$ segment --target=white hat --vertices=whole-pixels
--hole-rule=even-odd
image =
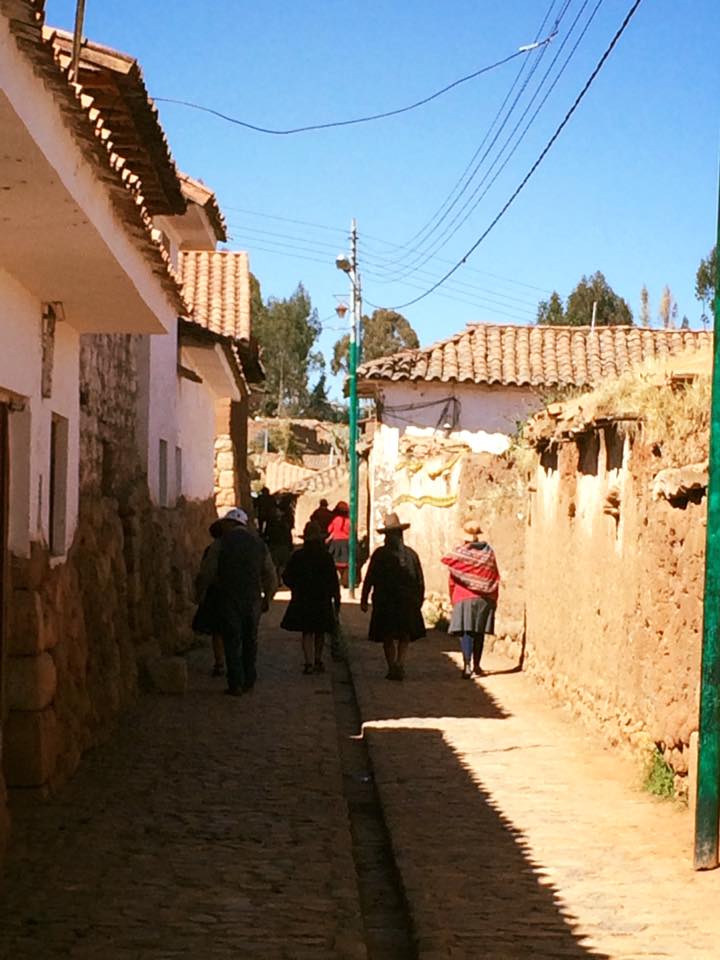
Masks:
[[[248,522],[248,515],[244,509],[235,507],[227,511],[223,518],[225,520],[233,521],[246,526]]]

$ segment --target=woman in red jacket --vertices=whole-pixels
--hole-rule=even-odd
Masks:
[[[349,507],[345,501],[339,501],[333,511],[333,516],[329,524],[327,541],[329,548],[330,554],[334,561],[343,586],[347,587],[348,583],[349,545],[350,530]]]
[[[482,676],[481,662],[485,633],[494,633],[494,621],[499,589],[500,578],[494,552],[491,546],[479,537],[482,532],[481,525],[475,520],[470,520],[463,526],[464,542],[442,558],[442,562],[449,567],[449,586],[453,610],[449,632],[459,636],[463,659],[462,677],[469,680],[473,675]]]

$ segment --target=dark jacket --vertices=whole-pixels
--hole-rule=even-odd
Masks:
[[[284,630],[306,633],[332,633],[336,625],[334,609],[340,605],[340,592],[338,578],[333,561],[322,542],[309,542],[292,554],[283,574],[283,580],[291,591],[291,598],[281,624]]]
[[[277,588],[277,581],[273,565],[266,545],[256,533],[243,526],[237,526],[224,534],[219,542],[216,583],[221,605],[248,610],[260,606],[263,594],[269,601]]]
[[[426,632],[421,612],[421,608],[424,598],[424,578],[421,564],[417,553],[403,543],[395,545],[384,544],[373,552],[362,588],[361,602],[366,604],[372,591],[372,612],[369,629],[369,639],[378,642],[388,639],[404,638],[414,640],[425,636]]]

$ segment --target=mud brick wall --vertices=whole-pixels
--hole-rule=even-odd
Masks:
[[[664,465],[648,441],[626,437],[620,446],[607,430],[596,430],[545,454],[536,474],[527,533],[526,584],[527,666],[555,696],[599,731],[605,742],[638,748],[655,742],[680,776],[688,770],[690,733],[697,727],[699,673],[701,646],[705,520],[705,503],[688,501],[673,507],[667,500],[653,500],[651,482]]]

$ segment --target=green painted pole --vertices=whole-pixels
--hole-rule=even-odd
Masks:
[[[349,596],[354,599],[357,583],[358,495],[358,460],[357,451],[358,429],[358,395],[357,391],[358,341],[358,320],[360,300],[357,264],[357,231],[356,222],[353,218],[351,236],[351,268],[350,277],[352,285],[351,310],[351,322],[349,354],[349,502],[350,524],[348,574]]]
[[[696,870],[714,869],[718,866],[718,849],[720,814],[720,268],[720,256],[716,256],[711,416],[709,448],[704,605],[697,782],[695,825],[694,866]],[[720,254],[720,195],[719,191],[718,212],[718,244],[716,248]]]

